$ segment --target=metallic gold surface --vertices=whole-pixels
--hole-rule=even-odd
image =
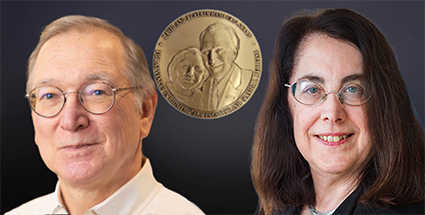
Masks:
[[[259,45],[254,35],[245,24],[235,17],[225,12],[214,10],[197,10],[183,15],[172,22],[163,32],[158,40],[154,53],[153,62],[154,77],[159,90],[163,96],[174,108],[187,115],[202,119],[210,119],[223,117],[234,112],[247,103],[255,91],[259,83],[262,71],[262,58]]]

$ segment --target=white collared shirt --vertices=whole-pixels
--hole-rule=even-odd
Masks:
[[[104,201],[86,211],[84,215],[148,215],[156,214],[160,215],[164,214],[181,215],[199,215],[204,214],[197,206],[179,194],[166,188],[154,178],[151,165],[148,158],[139,173]],[[6,213],[5,215],[52,214],[68,214],[67,210],[60,204],[60,200],[61,196],[58,182],[54,192],[28,202]]]

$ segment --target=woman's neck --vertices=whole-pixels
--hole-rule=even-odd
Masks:
[[[312,171],[312,175],[313,179],[315,192],[316,196],[316,204],[313,206],[316,211],[322,213],[334,210],[357,188],[358,184],[359,177],[359,173],[354,173],[343,175],[337,174],[323,173],[319,173]],[[305,208],[304,206],[303,212]],[[308,205],[307,208],[308,211]]]
[[[191,91],[182,87],[177,83],[174,83],[173,85],[173,89],[178,95],[183,96],[187,96],[190,92]]]

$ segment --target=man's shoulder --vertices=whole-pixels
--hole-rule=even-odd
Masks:
[[[245,90],[245,89],[249,83],[252,77],[253,72],[252,70],[243,68],[238,65],[239,64],[234,63],[234,65],[231,78],[233,80],[229,81],[232,82],[234,87]]]
[[[239,65],[240,64],[235,63],[234,62],[233,73],[238,72],[240,72],[242,76],[251,76],[253,72],[251,69],[243,68]]]
[[[187,199],[181,195],[163,186],[149,205],[146,211],[144,211],[144,214],[169,214],[178,215],[182,214],[189,215],[202,215],[206,214],[194,204]]]
[[[21,215],[36,214],[44,214],[51,213],[53,208],[51,207],[54,207],[55,197],[54,193],[51,193],[34,199],[27,202],[21,205],[6,213],[4,214],[7,215],[18,215],[23,214]]]

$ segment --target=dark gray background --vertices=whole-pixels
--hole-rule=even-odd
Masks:
[[[350,8],[360,13],[375,23],[387,38],[397,54],[399,65],[411,96],[422,121],[424,117],[424,3],[420,1],[410,2],[384,1],[374,2],[320,2],[262,1],[210,2],[206,1],[198,2],[161,1],[157,2],[114,2],[108,1],[86,2],[5,2],[1,3],[1,198],[1,214],[33,198],[54,191],[56,176],[47,169],[41,159],[33,139],[34,134],[28,105],[23,96],[25,92],[25,74],[26,60],[36,45],[42,27],[62,16],[72,14],[90,15],[105,19],[117,26],[129,37],[135,40],[144,50],[152,69],[152,55],[157,39],[170,22],[187,12],[199,9],[216,9],[232,14],[244,22],[254,33],[261,47],[263,59],[263,75],[257,91],[248,103],[238,111],[226,117],[212,120],[200,120],[183,115],[172,107],[159,95],[158,106],[150,136],[143,141],[143,150],[145,155],[150,158],[156,178],[169,188],[185,196],[196,204],[208,214],[253,214],[257,205],[257,198],[249,173],[250,154],[255,121],[266,90],[268,78],[268,65],[271,60],[276,36],[281,26],[281,22],[288,14],[302,8]]]

